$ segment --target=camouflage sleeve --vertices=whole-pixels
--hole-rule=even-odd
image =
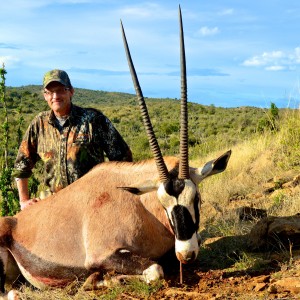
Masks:
[[[129,147],[112,123],[106,116],[101,113],[99,113],[95,119],[93,128],[96,128],[96,132],[93,133],[93,139],[101,144],[101,147],[110,161],[132,161],[132,153]]]
[[[13,171],[12,176],[16,178],[29,178],[32,174],[32,170],[39,157],[37,153],[37,128],[38,128],[36,119],[34,119],[29,126],[23,138],[19,148],[17,156],[15,162]]]

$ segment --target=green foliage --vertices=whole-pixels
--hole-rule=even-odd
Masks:
[[[0,100],[3,105],[4,117],[4,121],[2,127],[2,140],[4,147],[4,151],[3,164],[2,169],[0,175],[0,188],[2,197],[1,206],[0,204],[1,212],[1,216],[9,215],[13,215],[19,210],[18,197],[18,191],[13,187],[12,182],[12,163],[8,155],[8,142],[10,138],[9,133],[10,126],[8,120],[8,111],[5,90],[6,92],[5,81],[5,77],[6,71],[4,65],[0,71],[1,80],[0,87]]]
[[[234,254],[236,255],[230,255],[233,257],[230,257],[234,263],[232,267],[227,270],[230,272],[235,272],[239,271],[248,270],[250,269],[254,271],[258,271],[265,270],[269,261],[267,262],[262,258],[255,254],[242,251],[241,252],[235,253]]]
[[[189,114],[189,156],[191,160],[201,158],[212,152],[231,148],[242,140],[249,139],[266,130],[270,130],[270,124],[276,124],[279,131],[279,117],[284,111],[277,109],[276,105],[272,103],[269,111],[254,107],[221,108],[213,105],[205,106],[200,104],[188,102]],[[135,161],[152,158],[148,140],[143,126],[137,101],[135,95],[122,93],[99,91],[76,88],[72,101],[76,104],[85,107],[91,107],[99,109],[112,121],[132,150]],[[32,119],[38,112],[49,109],[43,97],[42,86],[34,85],[6,88],[6,99],[10,99],[7,109],[10,119],[8,124],[12,133],[17,133],[17,137],[8,139],[8,156],[11,160],[15,159],[22,135]],[[177,99],[159,99],[145,98],[155,133],[163,155],[179,155],[179,125],[180,103]],[[1,125],[5,122],[2,103],[0,103],[0,119]],[[41,180],[43,172],[36,172],[37,179]],[[4,151],[4,143],[0,143],[0,152]],[[296,136],[296,132],[290,133]]]
[[[22,115],[21,96],[15,91],[11,92],[10,97],[6,95],[5,76],[6,72],[4,65],[0,71],[1,80],[0,85],[0,101],[3,111],[1,111],[2,125],[2,141],[0,149],[1,149],[3,154],[2,161],[2,167],[0,173],[0,187],[2,199],[0,203],[1,216],[13,215],[17,213],[20,209],[17,189],[14,185],[14,180],[12,176],[13,166],[13,162],[22,138],[22,127],[24,120]],[[33,175],[29,181],[29,190],[30,196],[36,196],[39,184],[39,182]],[[13,131],[17,133],[17,139],[12,139],[10,135]],[[25,97],[31,95],[30,91],[25,91],[21,94]],[[7,119],[9,114],[13,116],[17,115],[17,117],[12,120]],[[15,106],[15,99],[18,99],[17,106]]]
[[[10,215],[11,216],[20,210],[18,198],[18,193],[17,188],[13,187],[12,180],[12,168],[11,166],[7,168],[2,168],[2,170],[0,174],[0,188],[2,197],[1,208],[1,215],[4,216]]]
[[[266,130],[276,131],[280,128],[278,128],[279,114],[279,110],[275,104],[271,102],[271,104],[269,110],[266,112],[264,117],[259,120],[258,125],[258,131],[262,132]]]
[[[34,175],[29,178],[28,187],[30,198],[38,197],[38,193],[40,181],[39,181]]]
[[[156,299],[154,295],[163,288],[165,283],[161,280],[148,284],[137,279],[130,280],[126,280],[126,284],[113,285],[107,288],[103,287],[102,289],[90,291],[87,291],[82,288],[83,282],[75,281],[65,288],[46,289],[42,291],[32,287],[33,286],[22,285],[20,289],[22,294],[22,299],[46,300],[72,300],[106,300],[129,299]]]
[[[190,159],[195,158],[213,151],[229,147],[241,140],[257,133],[257,120],[266,116],[263,109],[252,107],[223,108],[212,105],[206,106],[190,102],[188,106],[189,112],[189,133]],[[132,149],[134,160],[146,159],[152,157],[147,139],[141,119],[140,113],[135,95],[122,93],[98,91],[76,88],[74,96],[72,101],[76,104],[85,107],[93,107],[101,110],[113,123]],[[145,98],[155,133],[164,155],[177,155],[179,150],[179,125],[180,101],[173,99],[157,99]],[[7,98],[11,99],[11,104],[8,110],[11,117],[10,124],[15,132],[20,132],[21,129],[25,130],[32,119],[38,112],[49,109],[43,98],[41,86],[30,85],[21,87],[7,87]],[[11,139],[8,144],[12,152],[12,157],[16,155],[19,143],[18,139]],[[3,121],[3,114],[0,114],[0,121]]]
[[[300,119],[299,110],[290,110],[284,109],[286,110],[280,111],[281,118],[280,119],[280,129],[278,133],[281,137],[280,142],[280,152],[278,152],[278,157],[277,161],[279,166],[285,169],[292,169],[300,167],[300,154],[299,150],[300,146],[300,133],[299,135],[300,127]]]
[[[136,280],[132,279],[134,280],[127,281],[125,285],[118,285],[114,287],[109,288],[105,295],[99,297],[99,299],[107,300],[108,299],[120,299],[120,296],[124,296],[124,295],[128,294],[132,296],[136,299],[147,299],[153,294],[163,287],[162,281],[157,281],[153,283],[150,285],[137,279]]]

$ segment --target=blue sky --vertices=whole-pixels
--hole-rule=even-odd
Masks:
[[[177,3],[173,0],[158,1],[78,0],[12,0],[0,2],[0,63],[4,63],[7,71],[6,82],[7,86],[20,86],[30,84],[41,84],[44,72],[58,67],[67,71],[75,88],[134,93],[123,46],[120,28],[120,19],[122,20],[137,73],[145,97],[161,97],[180,98],[179,38],[178,29],[178,5],[181,4],[185,36],[188,82],[188,98],[190,102],[226,107],[237,107],[246,105],[260,107],[269,107],[272,101],[279,107],[299,107],[300,37],[300,1],[292,0],[254,0],[250,1],[232,0],[183,0]]]

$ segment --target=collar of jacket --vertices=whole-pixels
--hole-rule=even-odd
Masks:
[[[75,120],[79,117],[79,107],[71,103],[71,108],[69,116],[67,119],[71,125],[73,124]],[[52,109],[50,112],[49,119],[49,124],[54,125],[55,123],[56,118],[54,113]]]

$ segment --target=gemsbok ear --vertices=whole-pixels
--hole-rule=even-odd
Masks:
[[[198,184],[204,179],[212,175],[217,174],[222,172],[226,169],[229,159],[231,155],[231,150],[230,150],[225,153],[216,159],[210,161],[206,163],[203,167],[199,168],[191,168],[190,174],[193,180],[196,184]]]
[[[159,181],[157,180],[148,180],[131,186],[125,187],[118,187],[118,189],[122,189],[136,195],[140,195],[154,191],[155,191],[158,189],[159,185]]]

